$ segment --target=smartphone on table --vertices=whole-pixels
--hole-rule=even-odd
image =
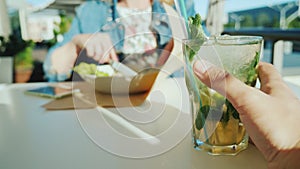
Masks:
[[[44,97],[53,98],[57,99],[60,98],[70,95],[75,92],[79,92],[79,89],[73,89],[70,87],[57,86],[53,86],[47,85],[49,86],[45,86],[31,89],[26,90],[25,93],[28,94]]]

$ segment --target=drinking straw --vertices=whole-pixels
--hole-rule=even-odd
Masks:
[[[183,17],[185,24],[180,25],[183,27],[185,36],[185,39],[188,39],[189,35],[189,32],[187,31],[188,29],[188,19],[186,10],[184,1],[182,0],[174,0],[176,9],[180,17]]]
[[[185,33],[185,39],[188,39],[190,37],[188,29],[188,21],[187,12],[185,6],[184,0],[174,0],[175,2],[175,6],[178,12],[179,16],[183,17],[185,22],[185,24],[182,24],[183,29],[184,27]],[[200,107],[202,107],[202,101],[199,92],[199,90],[196,85],[196,80],[194,79],[193,72],[191,65],[187,65],[187,71],[192,81],[192,85],[195,91],[200,104]],[[205,138],[207,141],[208,137],[207,131],[206,129],[205,125],[203,126]],[[200,113],[201,117],[202,124],[205,124],[205,121],[203,115],[200,111],[197,113]]]
[[[186,22],[188,21],[187,12],[185,6],[185,4],[183,0],[179,0],[180,5],[179,6],[181,9],[181,13],[183,16]]]
[[[193,88],[196,92],[197,97],[199,101],[200,107],[201,108],[203,106],[200,94],[200,92],[196,85],[197,84],[194,76],[193,75],[193,69],[191,65],[189,64],[187,64],[187,71],[188,75],[190,78],[192,82],[191,84]],[[205,138],[205,140],[208,140],[208,136],[207,131],[205,124],[205,121],[203,113],[199,110],[201,109],[199,109],[198,113],[200,113],[201,119],[202,125],[203,123],[203,127]]]

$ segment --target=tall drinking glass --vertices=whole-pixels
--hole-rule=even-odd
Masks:
[[[189,94],[191,106],[193,127],[193,139],[195,148],[206,151],[210,154],[215,155],[234,155],[248,147],[248,136],[243,125],[240,120],[238,112],[226,98],[226,97],[211,89],[204,84],[197,78],[192,69],[194,63],[198,60],[202,63],[211,64],[223,70],[224,70],[224,77],[227,72],[231,74],[248,85],[255,86],[257,77],[257,67],[259,60],[263,41],[262,37],[256,36],[225,36],[211,37],[207,39],[187,40],[183,40],[183,49],[185,60],[185,78]],[[217,85],[225,88],[227,82],[218,82],[214,83],[211,80],[211,86]]]

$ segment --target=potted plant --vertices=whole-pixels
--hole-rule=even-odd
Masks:
[[[0,36],[0,58],[11,58],[13,61],[13,71],[15,74],[13,81],[17,82],[26,82],[31,74],[33,67],[32,51],[35,44],[31,41],[25,41],[16,33],[12,34],[6,38]]]

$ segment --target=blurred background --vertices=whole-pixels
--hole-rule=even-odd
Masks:
[[[42,69],[42,64],[44,60],[48,49],[57,42],[63,40],[63,34],[68,30],[74,16],[76,7],[81,4],[85,0],[0,0],[0,82],[16,83],[25,82],[37,82],[44,81]],[[231,0],[194,0],[195,4],[195,10],[202,15],[203,23],[211,34],[229,34],[236,35],[243,34],[263,36],[265,40],[263,61],[273,63],[281,73],[287,80],[291,80],[300,86],[300,13],[299,6],[300,0],[253,0],[249,1]],[[3,71],[11,71],[12,76],[3,73]]]

